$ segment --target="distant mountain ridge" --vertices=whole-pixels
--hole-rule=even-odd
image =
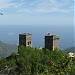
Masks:
[[[75,52],[75,45],[74,47],[70,47],[63,50],[64,53],[73,52]]]
[[[18,46],[16,45],[4,43],[1,41],[0,42],[0,57],[7,57],[8,56],[13,52],[17,53],[18,51]],[[75,52],[75,46],[73,47],[67,48],[63,50],[61,50],[65,53],[71,52]]]
[[[13,52],[17,53],[18,50],[18,46],[16,45],[4,43],[1,41],[0,42],[0,57],[4,57],[8,56]]]

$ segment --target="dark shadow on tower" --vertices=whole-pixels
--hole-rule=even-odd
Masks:
[[[47,35],[45,35],[45,49],[54,50],[55,48],[59,48],[59,36],[57,35],[50,35],[50,33],[47,33]]]
[[[19,34],[19,46],[23,45],[24,46],[28,46],[32,47],[32,34],[28,33],[22,33],[24,34]]]

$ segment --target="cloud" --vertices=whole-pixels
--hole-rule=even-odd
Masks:
[[[54,7],[53,7],[49,9],[42,8],[32,9],[33,10],[29,9],[18,10],[18,12],[22,12],[33,13],[62,13],[66,14],[69,13],[74,12],[74,9],[70,9],[72,8],[66,10],[66,9]]]
[[[12,0],[0,0],[0,9],[10,8],[11,7],[16,7],[14,8],[21,6],[23,4],[19,2],[15,2]]]
[[[18,0],[20,1],[16,0],[17,1],[13,0],[0,0],[0,8],[4,9],[5,8],[10,8],[11,6],[11,9],[16,9],[16,11],[20,12],[24,12],[37,13],[48,13],[55,12],[62,13],[75,12],[73,11],[74,9],[74,1],[72,0]]]
[[[11,33],[13,32],[7,34],[10,36],[16,35],[14,34],[16,33]]]
[[[7,8],[12,5],[11,2],[11,0],[0,0],[0,9],[3,8]]]
[[[57,12],[57,13],[71,13],[71,12],[74,12],[73,10],[74,10],[73,0],[60,0],[60,1],[59,0],[38,0],[38,1],[37,0],[33,2],[33,0],[32,0],[32,2],[27,2],[27,5],[25,6],[26,8],[18,10],[19,12],[30,12],[31,13],[31,12],[36,12],[36,13],[51,13],[51,12]],[[30,3],[28,4],[28,3]],[[23,6],[24,6],[24,5]],[[27,5],[28,5],[28,6]],[[30,7],[29,6],[30,6]]]

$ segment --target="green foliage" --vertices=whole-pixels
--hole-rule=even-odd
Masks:
[[[4,73],[9,74],[10,75],[12,72],[12,75],[72,75],[70,74],[75,75],[75,58],[68,57],[68,56],[64,54],[61,50],[57,49],[53,50],[55,51],[46,50],[48,49],[44,50],[45,51],[35,48],[20,46],[18,52],[18,54],[12,53],[9,57],[5,58],[2,58],[0,61],[0,74],[4,74]],[[6,65],[8,70],[9,68],[10,70],[8,71],[7,69],[7,73],[5,72],[6,71],[2,72],[3,67],[4,68],[4,70],[6,69],[5,67]]]

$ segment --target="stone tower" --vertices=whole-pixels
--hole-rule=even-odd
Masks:
[[[55,35],[50,35],[50,33],[47,33],[46,37],[45,35],[45,49],[54,50],[55,48],[59,48],[59,36]]]
[[[23,45],[24,46],[28,46],[32,47],[32,34],[28,33],[22,33],[24,34],[19,34],[19,46]]]

